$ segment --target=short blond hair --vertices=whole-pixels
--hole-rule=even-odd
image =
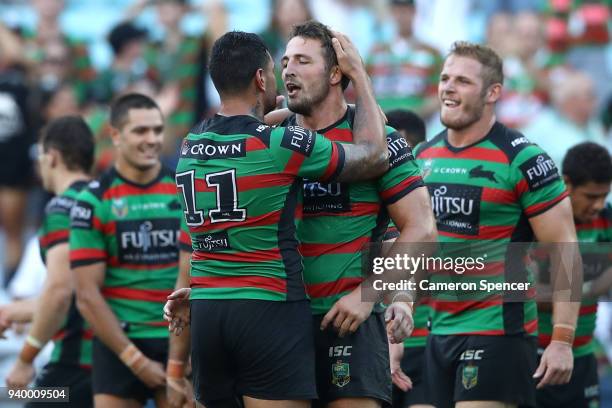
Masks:
[[[483,68],[482,67],[483,90],[494,84],[498,83],[503,85],[503,62],[499,55],[491,48],[486,46],[465,41],[457,41],[452,44],[448,57],[452,55],[471,58],[481,63]]]

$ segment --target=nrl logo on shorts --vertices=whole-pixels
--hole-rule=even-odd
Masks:
[[[114,199],[112,202],[111,208],[112,212],[115,216],[119,218],[123,218],[127,215],[128,211],[128,207],[127,202],[123,199]]]
[[[332,384],[336,385],[337,387],[342,388],[350,382],[350,365],[347,363],[343,363],[342,360],[338,360],[335,364],[332,365]]]
[[[478,367],[476,366],[468,365],[463,368],[462,377],[462,383],[465,389],[468,390],[476,386],[478,379]]]

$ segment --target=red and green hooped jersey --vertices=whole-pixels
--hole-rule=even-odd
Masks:
[[[102,262],[106,264],[105,280],[101,291],[110,307],[124,327],[129,338],[162,338],[168,336],[167,325],[162,318],[162,310],[168,294],[173,290],[178,272],[178,240],[180,225],[181,208],[177,195],[173,172],[163,167],[156,179],[145,185],[136,184],[123,177],[112,167],[78,195],[78,202],[71,212],[70,255],[72,268]]]
[[[596,262],[590,265],[587,251],[597,250],[596,243],[612,243],[612,208],[608,207],[602,211],[596,219],[589,223],[577,223],[576,227],[578,242],[586,244],[582,252],[583,256],[584,280],[587,281],[595,277],[602,272],[602,267]],[[597,298],[583,298],[581,302],[573,346],[574,357],[580,357],[594,352],[593,338],[595,329],[597,306]],[[552,334],[552,315],[551,311],[538,310],[539,326],[538,325],[539,346],[545,348],[550,342]],[[606,245],[600,248],[607,254],[610,247]],[[610,262],[605,262],[606,268]],[[545,262],[542,267],[548,267]]]
[[[390,154],[389,159],[390,167],[386,173],[374,181],[348,183],[333,182],[327,183],[304,179],[303,204],[303,219],[298,228],[298,236],[304,264],[304,278],[308,295],[311,299],[311,308],[314,314],[325,314],[337,300],[358,286],[362,280],[362,247],[371,242],[381,242],[390,220],[385,206],[395,203],[418,187],[423,185],[419,169],[407,143],[398,132],[387,126],[387,140]],[[353,139],[352,126],[355,113],[353,108],[349,108],[342,119],[325,129],[318,131],[331,141],[342,143],[351,143]],[[289,124],[295,124],[295,115],[289,118]]]
[[[60,329],[52,338],[54,345],[50,362],[68,365],[76,365],[87,368],[91,367],[91,344],[92,332],[76,308],[76,300],[73,294],[66,319]],[[78,193],[87,185],[87,181],[77,181],[61,194],[51,199],[45,207],[45,216],[38,234],[42,259],[46,264],[46,255],[49,250],[56,245],[69,242],[70,212],[75,203]]]
[[[417,146],[417,159],[423,170],[423,177],[430,193],[440,241],[444,243],[466,243],[477,249],[484,247],[501,248],[488,256],[485,269],[475,274],[466,271],[462,278],[464,282],[486,280],[493,282],[505,282],[508,269],[503,261],[504,244],[514,242],[533,242],[533,232],[529,223],[529,218],[547,211],[568,195],[554,163],[546,153],[530,142],[520,133],[510,129],[497,122],[484,138],[469,146],[458,148],[452,147],[447,140],[447,130],[441,133],[430,141]],[[432,333],[441,335],[464,334],[498,335],[535,334],[537,329],[537,313],[535,301],[517,302],[504,302],[500,293],[484,293],[486,297],[467,300],[453,298],[451,293],[436,293],[431,300],[432,314]],[[454,281],[457,276],[452,272],[431,274],[430,281],[434,283]],[[520,272],[522,282],[533,281],[525,267]]]
[[[330,141],[314,132],[295,126],[271,128],[250,115],[225,117],[217,115],[212,119],[204,121],[191,131],[183,143],[177,168],[176,180],[192,245],[191,276],[191,299],[256,299],[274,301],[291,301],[305,299],[306,295],[302,275],[302,262],[295,233],[296,225],[302,213],[298,200],[302,185],[301,177],[326,180],[332,179],[340,172],[344,162],[344,150],[341,145]],[[189,240],[183,235],[183,245]]]

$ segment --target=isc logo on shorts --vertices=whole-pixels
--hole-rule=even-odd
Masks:
[[[351,356],[351,352],[352,346],[330,346],[329,349],[329,357],[330,357]]]
[[[460,357],[460,361],[483,360],[482,359],[482,355],[485,351],[481,349],[477,350],[466,350],[462,353]]]

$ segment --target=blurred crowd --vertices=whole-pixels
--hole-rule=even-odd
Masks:
[[[40,130],[50,120],[68,114],[82,114],[97,137],[95,174],[107,168],[113,160],[107,121],[108,102],[122,93],[136,91],[152,96],[162,108],[167,120],[164,160],[170,167],[175,165],[178,145],[194,123],[215,113],[219,100],[207,75],[206,62],[211,45],[218,36],[231,29],[260,32],[279,68],[287,36],[293,24],[314,18],[348,34],[357,45],[367,65],[379,103],[384,110],[411,110],[428,122],[428,137],[442,129],[438,119],[437,83],[443,57],[452,41],[463,39],[487,43],[503,57],[505,73],[504,96],[498,107],[498,121],[522,130],[528,138],[542,146],[558,164],[568,148],[587,139],[612,147],[612,61],[610,0],[218,0],[97,0],[85,2],[65,0],[4,0],[0,5],[0,230],[4,234],[3,267],[6,278],[14,273],[24,252],[25,234],[35,226],[43,204],[32,205],[34,192],[38,191],[33,148]],[[279,90],[283,89],[279,72]]]

